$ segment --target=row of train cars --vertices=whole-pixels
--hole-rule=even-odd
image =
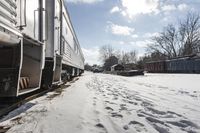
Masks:
[[[165,60],[155,61],[147,62],[145,65],[145,71],[152,73],[200,73],[200,58],[199,54],[196,54],[192,55],[183,57],[173,58],[175,59]]]
[[[64,0],[0,0],[0,97],[18,97],[32,92],[42,88],[49,88],[55,84],[59,84],[72,78],[73,77],[81,75],[84,71],[84,57],[68,13],[66,8],[66,4]]]

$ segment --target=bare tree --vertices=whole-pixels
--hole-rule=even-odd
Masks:
[[[111,66],[116,65],[114,64],[118,64],[118,58],[115,56],[110,56],[109,58],[105,60],[104,64],[103,68],[104,66],[104,70],[109,71],[111,70]]]
[[[92,71],[92,66],[87,63],[84,65],[84,69],[87,71]]]
[[[137,61],[137,51],[135,50],[133,50],[129,52],[130,59],[130,63],[136,63]]]
[[[121,58],[122,56],[121,60],[121,64],[126,64],[130,63],[130,58],[129,53],[123,52],[122,51],[122,55]]]
[[[153,53],[159,53],[170,58],[171,57],[177,57],[179,55],[179,51],[180,47],[178,40],[178,32],[175,27],[174,25],[170,24],[169,25],[165,27],[161,33],[159,35],[152,38],[153,43],[148,45],[149,50]]]
[[[182,46],[181,52],[182,50],[182,55],[187,55],[194,54],[200,45],[200,18],[199,14],[192,13],[188,13],[188,14],[185,20],[181,21],[180,22],[179,32],[180,34],[180,42]]]
[[[152,43],[148,45],[148,51],[151,53],[155,53],[161,57],[173,58],[173,57],[189,55],[197,53],[200,48],[200,18],[199,14],[192,13],[188,13],[188,14],[185,20],[180,21],[178,28],[177,28],[172,24],[170,24],[163,29],[163,30],[159,35],[152,38]]]
[[[119,61],[119,63],[121,63],[122,55],[122,51],[118,50],[116,50],[114,54],[118,59]]]
[[[105,61],[106,60],[112,56],[114,56],[114,50],[112,46],[110,45],[105,45],[101,47],[99,51],[100,55],[100,58],[104,63]]]
[[[121,54],[119,51],[120,55],[119,53],[120,57],[119,55],[120,59],[119,57],[120,61],[118,61],[122,64],[136,63],[137,59],[137,51],[135,50],[131,50],[133,51],[127,52],[122,51]]]

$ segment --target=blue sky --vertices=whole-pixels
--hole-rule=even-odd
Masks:
[[[151,37],[157,35],[161,31],[163,27],[170,23],[177,24],[179,20],[186,16],[188,11],[197,12],[197,14],[200,10],[200,0],[65,0],[67,3],[67,7],[71,17],[73,25],[75,29],[76,33],[87,63],[91,64],[101,64],[99,57],[99,48],[103,45],[110,45],[117,50],[129,51],[132,50],[137,50],[139,56],[144,55],[147,44],[151,41]]]

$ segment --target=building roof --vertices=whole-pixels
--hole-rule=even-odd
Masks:
[[[124,66],[120,64],[116,64],[110,67],[114,67],[119,66],[125,67]]]

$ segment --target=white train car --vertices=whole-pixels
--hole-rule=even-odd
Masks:
[[[68,13],[63,0],[46,0],[46,12],[48,13],[48,17],[46,19],[47,27],[46,31],[48,34],[48,36],[45,42],[46,48],[46,53],[45,66],[44,68],[42,82],[44,86],[48,88],[49,87],[53,84],[56,84],[69,79],[69,78],[80,75],[83,72],[84,68],[84,58],[77,38],[74,30]]]
[[[42,71],[44,62],[44,55],[43,53],[44,49],[44,45],[40,41],[41,34],[40,31],[40,22],[39,17],[40,19],[39,13],[36,18],[36,10],[40,8],[39,5],[39,1],[31,0],[24,1],[22,0],[0,0],[0,30],[1,28],[0,35],[0,70],[0,96],[3,97],[14,96],[18,96],[39,89],[41,84]],[[34,6],[31,8],[26,5],[31,5],[31,2]]]
[[[84,58],[79,44],[64,4],[64,0],[1,0],[0,3],[0,97],[14,97],[29,93],[41,88],[41,86],[45,88],[51,87],[52,84],[58,84],[70,77],[79,75],[84,70],[83,68]],[[68,29],[67,33],[63,32]]]
[[[70,17],[63,3],[63,10],[62,15],[63,19],[62,20],[62,46],[61,44],[62,50],[61,52],[63,56],[62,64],[62,68],[63,68],[62,74],[67,75],[75,76],[79,75],[83,72],[84,68],[84,59],[83,54],[80,47],[77,37],[74,31],[74,29],[71,23]]]

